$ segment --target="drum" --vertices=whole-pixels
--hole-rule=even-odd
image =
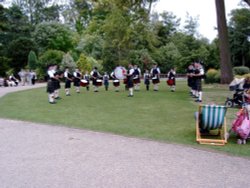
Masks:
[[[170,79],[169,79],[165,82],[167,82],[167,85],[171,86],[174,85],[174,80]]]
[[[85,87],[89,85],[89,82],[86,80],[82,79],[80,82],[80,86]]]
[[[158,84],[160,82],[158,78],[157,77],[153,77],[152,80],[153,85],[154,84]]]
[[[120,81],[118,80],[114,80],[113,83],[114,86],[117,87],[120,85]]]
[[[97,79],[96,82],[96,86],[102,86],[102,80],[101,79]]]
[[[121,80],[126,78],[126,76],[125,76],[127,71],[124,67],[120,66],[119,66],[115,68],[114,73],[114,74],[117,79]]]

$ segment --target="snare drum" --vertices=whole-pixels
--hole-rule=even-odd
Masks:
[[[101,79],[97,79],[96,82],[96,86],[102,86],[102,80]]]
[[[158,78],[157,77],[153,77],[152,80],[153,85],[154,84],[158,84],[160,82]]]
[[[114,86],[117,87],[120,85],[120,81],[118,80],[114,80],[113,83]]]
[[[80,86],[85,87],[89,85],[89,82],[87,80],[83,79],[80,81]]]

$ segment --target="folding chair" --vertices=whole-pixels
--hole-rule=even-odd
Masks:
[[[226,135],[227,131],[226,122],[226,117],[225,117],[227,109],[225,106],[209,105],[200,105],[198,111],[198,115],[196,118],[196,141],[200,144],[222,145],[226,145],[224,144],[227,143],[227,139]],[[217,135],[211,134],[211,130],[218,130],[218,134]],[[202,133],[202,132],[206,132],[207,133]]]

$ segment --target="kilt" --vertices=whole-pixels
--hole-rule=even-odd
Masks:
[[[70,88],[71,88],[71,81],[70,80],[66,80],[65,83],[65,89]]]
[[[200,91],[202,91],[202,80],[200,79],[196,79],[195,82],[195,90]]]
[[[76,78],[74,80],[74,86],[76,87],[80,87],[80,79]]]
[[[54,93],[55,90],[53,81],[52,80],[48,80],[47,85],[47,92],[50,94]]]
[[[134,87],[133,78],[128,78],[127,81],[127,86],[126,84],[127,88],[133,88]]]

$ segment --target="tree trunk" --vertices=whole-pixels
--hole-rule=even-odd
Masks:
[[[225,13],[225,9],[224,0],[215,0],[217,17],[217,23],[219,38],[220,59],[221,79],[221,84],[229,84],[233,79],[232,66],[230,56],[229,44],[227,27]]]

